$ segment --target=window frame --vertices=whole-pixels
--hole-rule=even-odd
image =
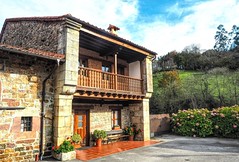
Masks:
[[[122,107],[114,107],[109,109],[111,109],[111,125],[113,129],[114,125],[119,125],[121,129],[122,125],[122,117],[121,113],[122,115],[121,111]],[[118,118],[115,118],[116,110],[118,112],[117,117]],[[117,121],[118,124],[114,124],[117,123],[114,121]]]
[[[103,62],[101,67],[102,73],[103,71],[102,76],[102,80],[110,80],[110,78],[109,74],[106,73],[111,73],[112,71],[112,67],[110,66],[113,66],[109,63],[107,63]]]
[[[21,125],[20,126],[21,132],[27,132],[32,131],[33,125],[33,117],[29,116],[25,116],[21,117]]]

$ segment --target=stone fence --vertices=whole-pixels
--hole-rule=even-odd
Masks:
[[[161,134],[170,132],[170,119],[169,114],[153,114],[155,115],[150,115],[150,136],[153,137]]]

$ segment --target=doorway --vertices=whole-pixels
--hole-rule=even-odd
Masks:
[[[74,133],[76,133],[80,135],[82,139],[81,143],[83,147],[84,146],[89,146],[89,111],[87,110],[75,110],[74,119]]]

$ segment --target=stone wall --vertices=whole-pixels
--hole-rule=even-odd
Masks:
[[[150,133],[151,137],[153,137],[161,134],[170,132],[170,119],[169,114],[156,114],[154,115],[150,115]]]
[[[22,21],[18,22],[8,22],[4,31],[3,32],[3,36],[1,41],[0,39],[0,42],[5,44],[26,48],[31,48],[38,49],[46,51],[57,52],[58,44],[58,36],[60,33],[60,25],[62,25],[58,22],[54,22],[34,21]]]
[[[136,125],[136,128],[139,129],[143,130],[144,132],[143,116],[143,107],[142,103],[138,103],[136,104],[130,104],[129,107],[129,113],[130,111],[129,116],[130,120],[129,120],[132,124]],[[137,135],[136,139],[139,140],[143,140],[143,133],[141,133]]]
[[[0,71],[1,92],[0,95],[0,131],[0,161],[32,161],[39,152],[39,144],[40,120],[41,102],[42,80],[46,78],[52,68],[53,63],[31,57],[28,57],[24,55],[18,55],[10,54],[0,51],[0,55],[6,59],[6,66],[5,71]],[[52,146],[52,121],[53,99],[53,94],[54,92],[52,78],[47,83],[45,106],[46,107],[44,136],[45,150],[50,149],[45,146]],[[32,117],[32,131],[21,131],[21,117]],[[4,108],[8,108],[8,110],[4,110]],[[16,108],[22,108],[20,109],[14,109]]]
[[[94,108],[90,110],[90,132],[92,132],[96,129],[102,129],[107,131],[112,130],[111,123],[112,116],[112,112],[110,108],[110,106],[114,106],[117,107],[117,105],[103,105],[101,106],[97,104],[98,105],[94,105]],[[121,128],[123,128],[128,125],[129,125],[129,111],[128,107],[123,107],[121,110]]]
[[[65,63],[61,64],[56,71],[56,81],[54,101],[55,105],[54,106],[54,134],[53,138],[55,146],[59,146],[64,141],[66,137],[73,134],[72,109],[72,103],[73,95],[76,90],[77,83],[78,79],[78,71],[79,49],[79,39],[80,37],[79,32],[81,25],[77,23],[67,19],[65,23],[61,29],[62,34],[60,35],[58,40],[59,44],[58,51],[65,49]]]

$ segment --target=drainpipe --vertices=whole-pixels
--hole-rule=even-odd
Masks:
[[[43,141],[44,135],[43,137],[44,125],[45,107],[44,104],[46,92],[46,83],[47,81],[52,75],[59,65],[60,61],[60,59],[57,59],[57,63],[54,67],[53,69],[45,79],[43,80],[42,85],[42,93],[41,108],[41,112],[40,116],[41,114],[40,123],[40,151],[39,156],[40,154],[40,160],[44,159],[43,158],[44,153],[43,148]]]

